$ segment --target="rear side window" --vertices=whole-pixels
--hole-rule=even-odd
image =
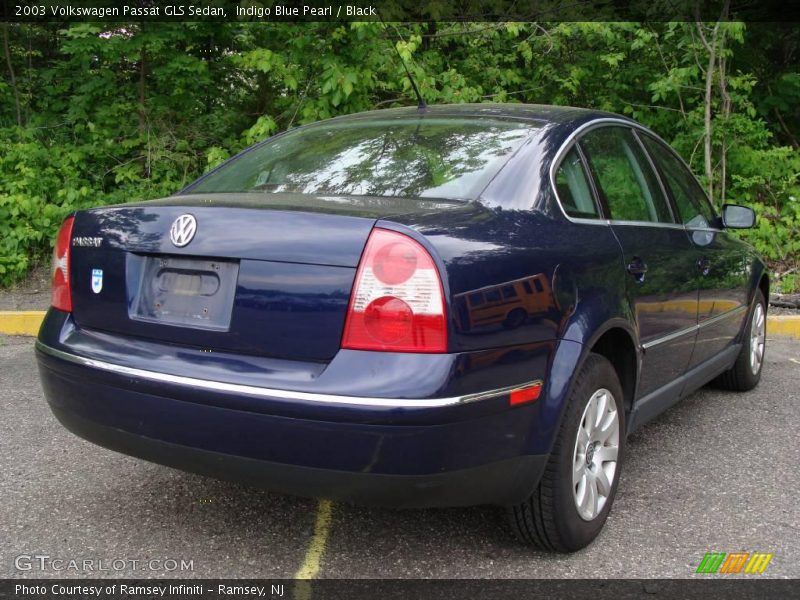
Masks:
[[[633,134],[629,129],[621,127],[603,127],[589,132],[581,141],[581,146],[587,153],[593,174],[610,211],[610,217],[615,220],[672,223],[672,217],[654,172],[644,152]]]
[[[576,218],[599,218],[597,206],[593,198],[589,182],[580,157],[576,149],[572,148],[566,155],[556,174],[556,187],[560,202],[567,215]]]
[[[678,210],[682,223],[692,227],[707,227],[714,218],[714,214],[705,194],[693,176],[677,157],[661,143],[648,136],[644,135],[640,137],[654,161],[662,171],[665,182],[671,193]]]

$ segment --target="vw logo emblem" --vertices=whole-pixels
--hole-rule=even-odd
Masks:
[[[183,247],[187,245],[192,241],[197,229],[197,223],[195,217],[190,214],[185,214],[178,217],[173,223],[170,229],[170,241],[177,247]]]

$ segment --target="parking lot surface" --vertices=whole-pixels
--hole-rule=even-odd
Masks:
[[[378,577],[504,578],[553,577],[691,577],[706,552],[769,552],[775,555],[762,577],[800,577],[800,463],[799,414],[800,341],[770,338],[762,384],[745,395],[703,388],[633,435],[614,508],[603,532],[590,548],[570,556],[537,553],[518,544],[505,527],[503,512],[491,507],[405,511],[365,508],[283,496],[180,472],[120,455],[85,442],[63,429],[50,414],[39,387],[31,338],[0,337],[0,577],[292,577],[296,575],[345,578]]]

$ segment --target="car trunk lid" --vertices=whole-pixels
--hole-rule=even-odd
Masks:
[[[455,203],[381,198],[298,197],[294,195],[228,194],[172,197],[164,200],[78,212],[73,229],[72,262],[73,315],[79,326],[216,351],[231,351],[299,360],[329,360],[338,350],[356,268],[375,220],[397,214],[435,211],[452,207]],[[170,240],[170,229],[181,215],[191,215],[197,224],[194,237],[181,248]]]

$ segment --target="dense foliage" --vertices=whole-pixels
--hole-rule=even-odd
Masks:
[[[168,195],[240,149],[275,132],[337,114],[415,103],[397,51],[405,57],[428,103],[503,101],[586,106],[627,114],[653,128],[678,149],[697,172],[718,207],[725,201],[751,205],[760,213],[760,228],[744,233],[770,261],[787,291],[799,286],[800,198],[800,71],[797,66],[798,30],[794,25],[721,23],[421,23],[417,24],[341,23],[270,24],[214,23],[46,24],[2,25],[3,57],[0,99],[0,285],[15,281],[47,253],[61,217],[75,208]]]

